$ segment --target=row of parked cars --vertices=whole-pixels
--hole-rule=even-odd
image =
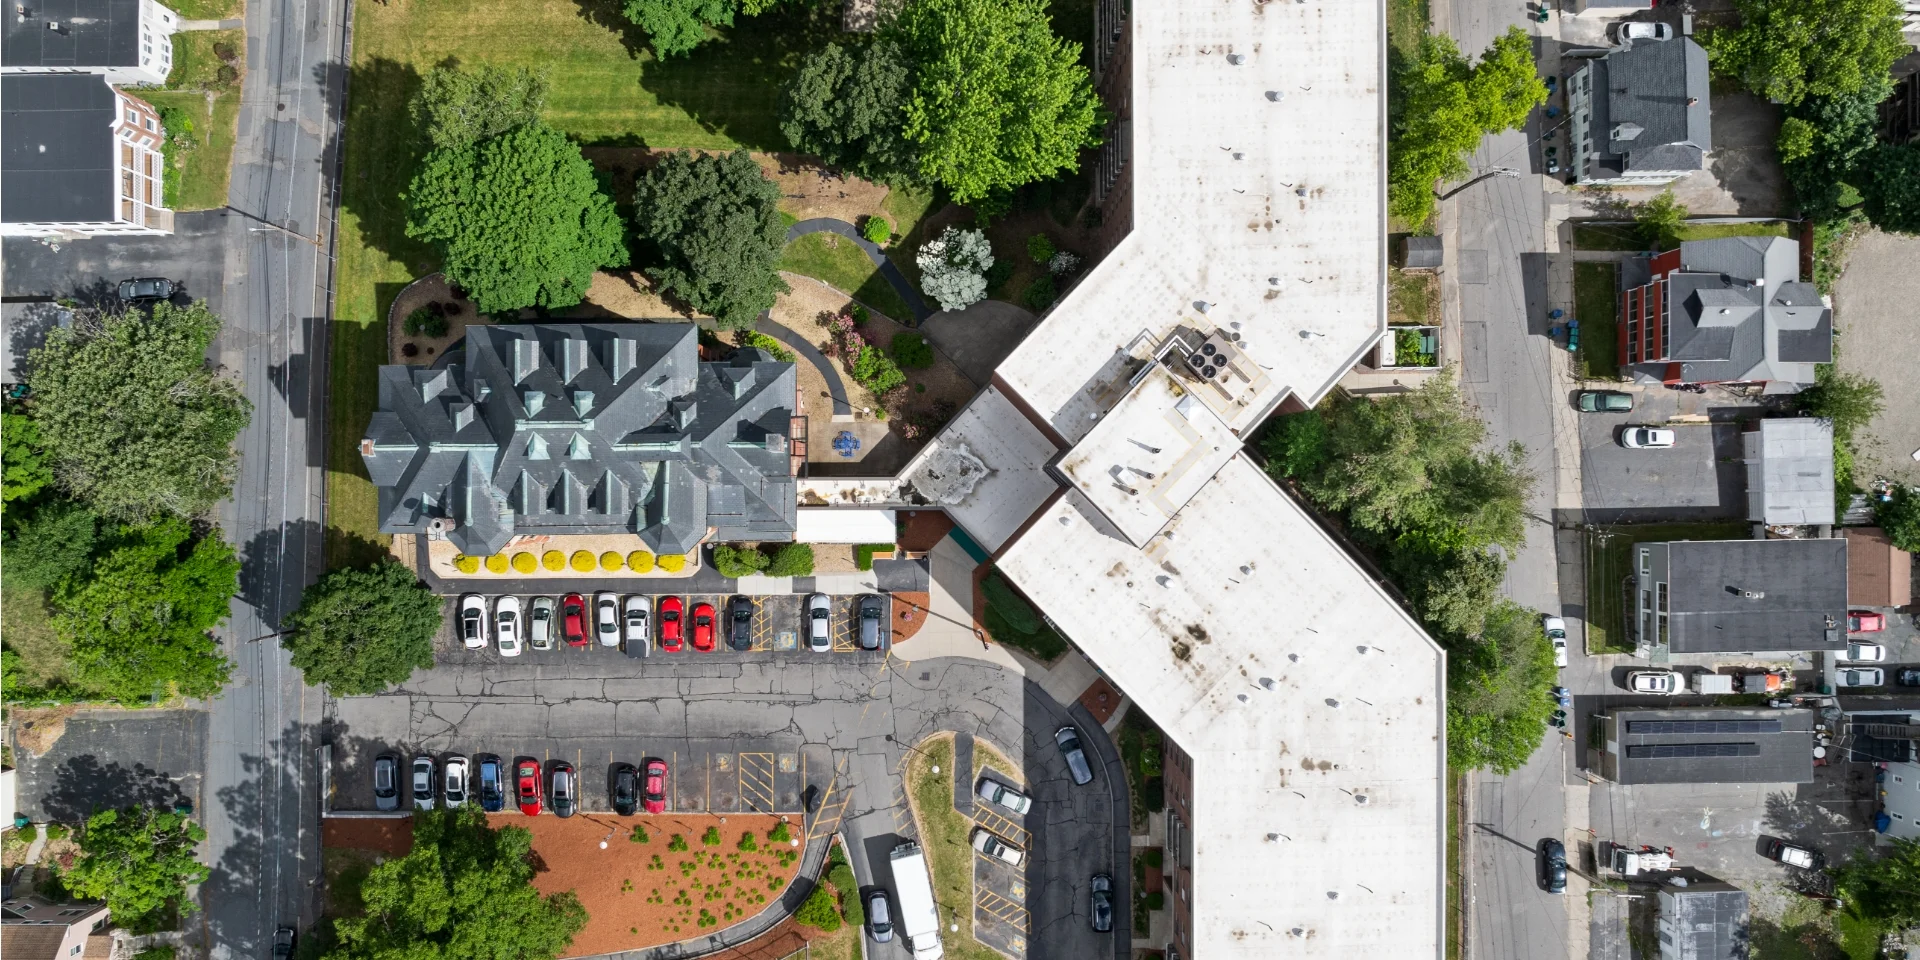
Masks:
[[[759,607],[752,597],[735,595],[726,602],[724,626],[713,604],[697,601],[690,608],[678,595],[657,597],[646,595],[595,594],[590,605],[585,595],[535,596],[524,604],[517,595],[496,596],[491,606],[482,594],[466,594],[460,602],[460,637],[469,650],[494,646],[502,657],[518,657],[525,647],[545,651],[562,642],[572,647],[598,646],[624,649],[630,656],[647,657],[653,652],[678,653],[690,646],[697,652],[714,652],[721,631],[734,651],[749,651]],[[833,599],[815,592],[802,603],[800,629],[810,651],[827,653],[832,647]],[[869,594],[856,598],[853,609],[855,634],[862,650],[880,650],[884,609],[880,596]]]
[[[497,756],[484,753],[472,759],[457,755],[446,758],[444,764],[425,754],[412,759],[409,782],[413,810],[456,809],[477,802],[487,813],[504,811],[510,793],[521,814],[535,816],[550,808],[558,817],[570,817],[579,811],[580,786],[574,766],[563,761],[552,761],[543,772],[540,762],[527,756],[513,761],[511,780],[507,775],[507,765]],[[645,758],[639,766],[616,762],[608,772],[609,804],[618,815],[666,812],[669,765],[660,758]],[[374,759],[373,784],[376,810],[390,811],[401,808],[401,757],[388,753]]]

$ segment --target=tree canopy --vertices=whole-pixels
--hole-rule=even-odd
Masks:
[[[1553,653],[1537,613],[1505,599],[1497,601],[1486,614],[1482,634],[1469,642],[1453,644],[1449,654],[1447,745],[1450,765],[1473,769],[1488,767],[1503,775],[1520,767],[1540,744],[1555,704],[1549,693],[1558,680]]]
[[[53,482],[52,468],[47,464],[37,426],[28,416],[10,411],[0,415],[0,466],[4,476],[0,483],[0,502],[10,502],[29,497]]]
[[[1785,175],[1803,214],[1820,220],[1841,214],[1848,184],[1864,181],[1871,185],[1873,178],[1869,160],[1877,144],[1878,105],[1892,90],[1890,79],[1884,77],[1853,91],[1829,96],[1810,96],[1788,109],[1777,143]]]
[[[1920,233],[1920,148],[1910,143],[1897,145],[1881,144],[1869,155],[1867,164],[1869,176],[1865,177],[1865,210],[1870,219],[1882,229],[1905,233]]]
[[[1891,492],[1890,499],[1879,504],[1875,511],[1875,520],[1897,548],[1912,553],[1920,552],[1920,494],[1907,485],[1896,485]]]
[[[470,71],[451,61],[428,70],[410,104],[414,124],[432,148],[462,148],[538,121],[550,88],[545,74],[524,68],[507,68],[485,64]]]
[[[104,810],[91,816],[77,838],[81,856],[63,873],[62,882],[78,898],[104,900],[117,926],[138,928],[145,920],[158,918],[170,905],[184,913],[196,910],[196,903],[186,895],[187,885],[205,882],[211,871],[197,860],[197,846],[206,839],[206,831],[183,814],[153,809]]]
[[[212,374],[205,359],[221,321],[201,301],[185,308],[161,302],[149,314],[84,315],[71,327],[50,330],[45,345],[32,354],[28,378],[35,400],[31,413],[55,477],[66,490],[104,515],[137,522],[163,513],[183,517],[203,516],[230,492],[238,457],[233,441],[249,421],[251,408],[235,382]]]
[[[1435,205],[1435,183],[1463,175],[1468,170],[1464,157],[1478,147],[1483,135],[1519,127],[1532,109],[1546,100],[1546,90],[1538,75],[1528,35],[1515,26],[1494,40],[1477,65],[1470,65],[1451,38],[1441,33],[1422,37],[1417,53],[1392,77],[1396,88],[1389,149],[1389,213],[1415,228],[1428,222]]]
[[[915,260],[921,271],[921,289],[946,311],[961,310],[984,299],[987,293],[986,273],[994,264],[990,243],[982,231],[948,225],[939,236],[922,244]]]
[[[708,27],[732,26],[736,9],[734,0],[626,0],[623,9],[626,17],[647,33],[654,53],[663,60],[690,52],[707,38]]]
[[[1910,50],[1902,35],[1900,0],[1734,0],[1741,26],[1712,31],[1707,48],[1719,73],[1736,78],[1756,94],[1788,107],[1810,98],[1844,97],[1883,84],[1893,63]]]
[[[438,148],[427,155],[409,186],[407,235],[439,245],[447,278],[467,291],[481,312],[498,313],[530,306],[557,310],[580,303],[596,270],[628,264],[623,226],[592,167],[566,137],[538,122],[466,146]]]
[[[586,923],[586,912],[571,891],[543,897],[532,885],[531,834],[522,827],[491,828],[477,803],[459,809],[415,812],[413,848],[406,857],[388,860],[372,869],[361,887],[364,915],[335,920],[336,945],[325,960],[529,960],[560,955]]]
[[[827,165],[844,168],[866,179],[894,184],[918,178],[918,149],[904,134],[904,106],[912,88],[912,67],[898,43],[885,39],[867,44],[831,44],[809,55],[784,94],[781,129],[794,149],[816,155]]]
[[[167,517],[146,526],[126,528],[95,555],[89,577],[69,577],[54,591],[55,626],[72,644],[74,666],[83,685],[113,699],[131,701],[171,687],[185,697],[208,697],[220,691],[233,667],[207,632],[229,616],[229,600],[237,590],[239,566],[232,547],[216,534],[196,539],[186,521]]]
[[[15,511],[21,514],[8,532],[0,552],[4,557],[4,575],[10,583],[37,589],[50,589],[90,569],[98,532],[99,518],[94,511],[68,500],[54,499],[30,511]]]
[[[635,222],[637,234],[653,247],[655,264],[645,270],[664,290],[717,319],[722,327],[736,329],[749,326],[774,305],[777,295],[789,289],[776,270],[786,233],[777,209],[781,192],[745,150],[719,156],[693,156],[684,150],[662,158],[656,166],[635,181]]]
[[[915,0],[902,8],[888,32],[915,64],[912,93],[905,106],[906,136],[920,146],[920,175],[946,186],[956,203],[968,203],[1076,168],[1080,151],[1098,145],[1102,115],[1087,70],[1079,61],[1081,47],[1054,35],[1043,0]]]
[[[291,663],[303,672],[309,685],[326,685],[335,696],[374,694],[407,679],[413,670],[433,667],[433,638],[442,623],[442,602],[407,567],[389,557],[367,568],[344,568],[331,571],[305,590],[300,606],[282,621],[282,646],[292,653]]]
[[[1877,857],[1869,850],[1860,851],[1851,859],[1833,870],[1836,891],[1854,913],[1894,929],[1910,927],[1920,922],[1920,841],[1904,838],[1891,838],[1889,848]]]

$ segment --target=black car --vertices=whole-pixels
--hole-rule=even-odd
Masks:
[[[1895,684],[1902,686],[1920,686],[1920,668],[1902,668],[1895,672]]]
[[[296,941],[296,932],[292,926],[281,926],[276,929],[273,937],[272,956],[275,960],[289,960],[294,952]]]
[[[154,302],[172,299],[176,291],[176,286],[171,280],[163,278],[138,278],[121,281],[118,288],[118,294],[121,300],[130,303]]]
[[[755,609],[751,598],[744,596],[734,596],[728,603],[729,624],[728,637],[730,646],[737,651],[747,651],[752,647],[752,628]]]
[[[618,763],[615,767],[611,780],[610,793],[611,805],[616,813],[623,816],[633,815],[637,808],[638,777],[634,766],[627,763]]]
[[[1090,923],[1095,932],[1110,932],[1112,928],[1112,878],[1106,874],[1096,874],[1091,879]]]
[[[1068,726],[1059,729],[1056,733],[1056,742],[1066,759],[1074,784],[1085,785],[1091,782],[1092,774],[1090,766],[1074,727]]]
[[[505,796],[503,767],[499,757],[488,754],[477,756],[477,770],[478,792],[482,809],[488,813],[499,812],[504,808]]]
[[[1541,841],[1539,847],[1539,878],[1542,888],[1552,894],[1564,894],[1567,884],[1567,874],[1568,868],[1564,845],[1558,840],[1549,838]]]
[[[881,645],[883,606],[880,596],[869,594],[859,597],[857,608],[858,632],[860,647],[865,650],[879,650]]]

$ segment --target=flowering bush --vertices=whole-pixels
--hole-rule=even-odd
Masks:
[[[485,557],[485,566],[490,573],[503,574],[509,569],[509,560],[507,556],[498,553]]]
[[[686,566],[686,556],[678,554],[658,555],[656,562],[659,569],[671,573],[681,572]]]
[[[578,550],[573,553],[570,559],[570,565],[576,572],[590,572],[594,570],[596,565],[595,555],[585,550]]]
[[[655,568],[655,558],[651,553],[641,550],[637,550],[629,553],[626,558],[627,567],[637,573],[649,573]]]
[[[512,568],[517,572],[523,574],[530,574],[537,568],[538,562],[530,552],[520,551],[513,554],[511,561]]]
[[[1049,272],[1057,277],[1069,276],[1078,271],[1081,264],[1081,258],[1073,253],[1065,251],[1058,251],[1048,263]]]
[[[613,551],[606,551],[600,556],[599,561],[601,568],[610,571],[616,571],[622,568],[624,561],[623,557],[620,553]]]
[[[961,310],[985,298],[987,290],[985,273],[994,263],[990,243],[982,232],[949,226],[936,238],[922,245],[916,259],[922,273],[922,290],[946,311]]]
[[[566,566],[567,558],[560,550],[548,550],[543,553],[541,562],[545,569],[551,572],[558,572]]]

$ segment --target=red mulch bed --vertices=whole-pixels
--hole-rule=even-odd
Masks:
[[[954,523],[944,511],[932,510],[904,511],[899,515],[902,520],[902,528],[898,541],[900,549],[909,553],[924,553],[930,551],[953,528]]]
[[[1097,721],[1103,725],[1109,720],[1119,705],[1121,696],[1105,678],[1098,678],[1079,696],[1079,701]]]
[[[891,594],[895,611],[892,629],[892,642],[897,643],[911,639],[925,623],[929,615],[930,594],[923,592],[895,592]]]
[[[412,850],[413,819],[409,817],[371,819],[330,817],[322,819],[322,845],[328,848],[365,850],[384,854],[390,857],[404,857]]]

